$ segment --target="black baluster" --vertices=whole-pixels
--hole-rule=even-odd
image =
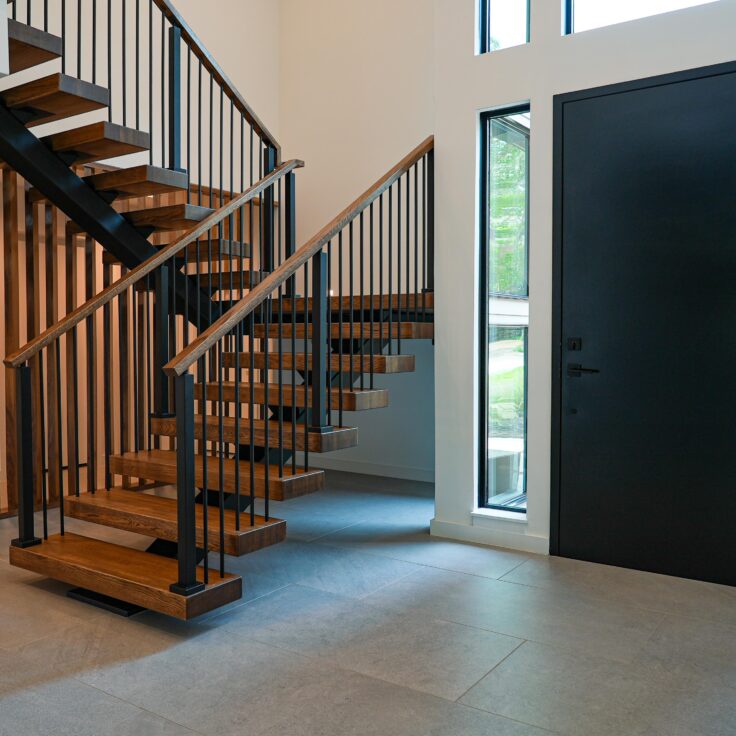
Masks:
[[[374,390],[374,351],[375,341],[374,318],[374,222],[375,218],[374,205],[372,201],[369,208],[370,223],[369,236],[369,266],[370,270],[369,279],[369,298],[370,320],[370,365],[369,384],[370,390]]]
[[[25,548],[40,544],[42,540],[35,536],[34,521],[34,489],[32,447],[33,436],[32,417],[31,369],[27,364],[18,368],[15,373],[16,405],[17,409],[16,426],[16,437],[17,457],[16,478],[18,494],[18,517],[19,537],[10,543],[16,547]]]
[[[434,291],[434,192],[435,187],[434,180],[434,150],[430,150],[427,156],[427,227],[427,289],[430,293]]]

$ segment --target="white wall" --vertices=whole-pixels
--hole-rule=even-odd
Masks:
[[[284,158],[301,157],[307,164],[297,175],[298,245],[304,242],[434,130],[433,14],[428,0],[371,0],[281,0],[281,64],[280,135]],[[376,378],[376,386],[389,388],[391,406],[385,410],[345,415],[344,424],[359,427],[359,447],[322,457],[310,457],[310,462],[336,468],[426,480],[432,479],[434,466],[433,349],[428,341],[409,344],[406,349],[417,356],[417,373]]]
[[[548,551],[550,482],[552,177],[552,119],[554,94],[732,60],[736,55],[732,31],[736,26],[736,0],[727,0],[562,38],[561,2],[557,0],[531,0],[531,44],[475,57],[476,0],[435,0],[436,179],[437,183],[436,330],[436,513],[432,533],[542,552]],[[478,235],[477,148],[479,111],[526,101],[532,102],[528,464],[529,521],[521,523],[474,513],[478,486]]]
[[[236,88],[274,136],[278,139],[280,115],[279,105],[280,47],[279,41],[280,3],[275,0],[216,0],[212,3],[199,0],[174,0],[175,6],[231,80]]]

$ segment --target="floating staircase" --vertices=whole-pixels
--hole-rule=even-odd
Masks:
[[[151,10],[134,16],[135,1],[127,0],[141,40],[150,38],[151,48],[127,57],[123,30],[100,18],[108,33],[89,38],[71,16],[61,25],[64,37],[32,25],[31,2],[16,0],[9,24],[10,86],[0,92],[0,154],[27,182],[26,207],[57,208],[66,215],[67,314],[5,358],[16,389],[16,413],[9,425],[17,486],[19,534],[9,552],[12,564],[123,602],[187,620],[241,598],[243,580],[226,572],[227,557],[245,555],[285,540],[288,524],[272,515],[270,505],[322,490],[325,472],[310,465],[310,456],[355,447],[360,437],[345,415],[389,406],[389,391],[375,384],[375,375],[414,372],[416,359],[402,351],[409,340],[433,340],[432,249],[433,156],[431,138],[421,144],[301,248],[296,245],[295,173],[301,161],[281,162],[278,144],[167,0],[147,0]],[[66,517],[151,538],[147,552],[105,542],[63,530]],[[87,280],[98,285],[83,304],[75,294],[74,275],[83,256]],[[129,74],[130,86],[110,92],[108,80]],[[62,533],[50,536],[47,521],[58,512]],[[58,123],[53,133],[29,130],[50,122]],[[42,530],[34,521],[34,509],[42,509]],[[209,98],[196,95],[203,78]],[[199,79],[191,74],[191,59],[197,60]],[[57,16],[71,11],[59,0]],[[13,86],[13,74],[22,71],[24,79]],[[104,250],[96,261],[94,241]]]

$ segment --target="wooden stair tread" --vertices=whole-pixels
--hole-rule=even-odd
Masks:
[[[10,73],[15,73],[61,57],[63,53],[63,43],[62,38],[43,31],[27,24],[8,18],[8,30]]]
[[[165,230],[187,230],[204,219],[212,213],[211,209],[188,204],[176,204],[142,209],[121,213],[135,228],[151,228],[154,232]],[[76,223],[70,222],[67,230],[72,233],[79,233],[83,231]]]
[[[282,441],[285,449],[305,450],[307,440],[309,452],[324,453],[357,446],[358,434],[357,428],[347,427],[333,427],[325,432],[307,431],[305,436],[304,424],[296,423],[296,443],[293,442],[292,423],[283,421]],[[208,441],[220,441],[219,425],[221,420],[223,425],[222,440],[227,443],[237,443],[249,446],[251,421],[247,418],[240,418],[239,437],[236,433],[236,421],[234,417],[205,416]],[[253,420],[254,444],[258,447],[264,447],[267,435],[270,448],[279,447],[279,421],[268,420]],[[172,418],[153,418],[151,424],[152,433],[158,435],[176,437],[176,419]],[[203,421],[201,415],[195,415],[194,432],[195,439],[201,439],[203,435]]]
[[[329,326],[331,339],[379,340],[394,339],[434,339],[434,325],[430,322],[390,322],[386,321],[382,324],[374,322],[372,326],[369,320],[362,323],[358,320],[352,323],[343,321],[342,325],[333,323]],[[279,324],[270,324],[267,331],[265,325],[255,325],[254,337],[263,338],[267,335],[272,338],[290,338],[293,332],[297,338],[304,338],[305,334],[312,336],[312,324],[306,331],[304,323],[297,323],[294,330],[291,322],[285,322],[279,329]]]
[[[62,154],[69,165],[83,164],[148,150],[150,145],[150,134],[131,128],[124,127],[105,120],[77,128],[47,136],[40,139],[57,154]]]
[[[55,73],[48,76],[30,81],[2,91],[0,97],[5,105],[10,109],[29,127],[54,121],[107,107],[109,100],[108,90],[104,88],[61,73]]]
[[[214,293],[220,291],[227,292],[242,289],[250,289],[261,282],[269,273],[264,272],[244,270],[245,271],[228,271],[196,274],[196,272],[189,274],[190,278],[194,281],[199,283],[200,288],[208,290]]]
[[[87,176],[83,179],[96,191],[115,195],[116,199],[123,199],[186,191],[188,184],[188,178],[187,173],[146,164],[125,169],[121,169]]]
[[[344,353],[341,360],[339,354],[330,354],[330,370],[348,372],[352,369],[353,373],[371,373],[386,374],[411,372],[415,371],[415,355],[381,355],[377,354],[372,357],[368,354],[363,355],[355,354],[351,357],[348,353]],[[296,361],[292,360],[291,351],[285,348],[280,357],[277,350],[270,350],[268,356],[268,368],[276,370],[304,370],[311,366],[312,354],[296,353]],[[254,367],[260,369],[266,369],[266,354],[262,352],[254,352]],[[250,353],[240,353],[239,364],[242,370],[250,369]],[[235,353],[223,353],[224,366],[228,368],[235,368]]]
[[[343,313],[349,314],[352,306],[352,311],[378,311],[382,309],[386,311],[390,309],[396,311],[400,309],[410,311],[409,319],[416,313],[420,315],[424,312],[434,312],[434,292],[429,292],[415,294],[387,295],[355,295],[351,298],[350,296],[332,296],[329,300],[329,308],[334,313],[338,313],[342,304]],[[304,313],[305,299],[301,297],[294,300],[285,297],[282,301],[282,310],[290,314],[294,306],[298,313]],[[313,308],[311,296],[307,302],[309,309]],[[274,304],[274,310],[278,312],[278,304]]]
[[[168,484],[175,484],[177,476],[176,452],[167,450],[150,450],[110,456],[110,470],[113,474],[153,480]],[[294,474],[291,463],[284,465],[283,477],[279,477],[278,465],[269,466],[268,488],[271,500],[283,501],[317,491],[324,487],[324,471],[317,469],[305,470],[299,467]],[[204,459],[202,455],[195,455],[195,486],[202,489],[206,484],[209,489],[217,490],[220,486],[219,463],[218,458],[210,458],[207,464],[207,485],[204,481]],[[254,496],[261,498],[265,497],[266,477],[266,465],[256,462],[253,466],[254,482]],[[237,489],[236,479],[235,460],[227,458],[224,462],[224,474],[223,487],[226,492],[234,493]],[[250,493],[251,464],[246,461],[240,461],[240,491],[245,495]]]
[[[361,389],[346,387],[342,389],[334,388],[330,390],[333,411],[338,409],[341,395],[344,411],[361,411],[388,407],[389,403],[389,392],[385,389]],[[283,384],[283,405],[290,407],[296,405],[297,409],[304,406],[306,390],[304,385],[296,385],[293,390],[290,382]],[[234,382],[223,382],[223,400],[231,403],[236,400],[236,388]],[[261,404],[266,400],[266,384],[256,382],[253,386],[254,402]],[[237,388],[241,403],[249,403],[251,399],[251,384],[241,382]],[[268,400],[271,405],[279,405],[279,384],[268,384]],[[214,382],[206,384],[206,395],[208,400],[219,401],[219,384]],[[195,399],[201,399],[204,392],[201,382],[194,385]],[[312,393],[311,387],[308,394],[310,402]]]
[[[99,491],[69,497],[65,503],[66,515],[85,521],[171,541],[178,541],[177,502],[175,498],[168,498],[133,491],[116,489]],[[286,521],[255,515],[255,525],[251,526],[249,513],[240,513],[240,529],[236,530],[236,514],[234,510],[224,510],[224,552],[229,555],[240,556],[285,540]],[[213,551],[220,551],[220,526],[218,509],[210,507],[208,515],[208,548]],[[204,522],[202,505],[197,503],[195,524],[197,544],[200,548],[204,546]]]
[[[249,269],[250,245],[225,240],[221,241],[213,238],[211,248],[204,239],[191,244],[177,254],[177,258],[189,262],[190,273],[196,273],[196,264],[198,258],[200,263],[207,263],[210,258],[210,252],[213,259],[218,258],[214,263],[215,268],[219,266],[219,258],[223,256],[223,266],[232,259],[234,269],[239,269],[242,255],[243,269]],[[106,251],[103,255],[103,263],[118,264],[119,260]],[[160,248],[167,247],[168,244],[156,246]],[[221,252],[218,253],[217,247],[221,248]]]
[[[227,574],[221,579],[217,571],[210,570],[209,583],[203,591],[187,597],[170,592],[170,585],[178,580],[178,560],[74,534],[68,533],[64,535],[53,535],[39,545],[26,548],[10,547],[10,564],[57,580],[131,603],[181,619],[190,619],[239,599],[242,595],[242,580],[240,576]],[[198,579],[203,582],[204,572],[201,566],[198,570]]]

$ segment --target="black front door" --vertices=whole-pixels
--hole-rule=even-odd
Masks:
[[[553,406],[553,475],[552,552],[562,556],[736,585],[736,63],[557,97],[556,102],[555,340]]]

